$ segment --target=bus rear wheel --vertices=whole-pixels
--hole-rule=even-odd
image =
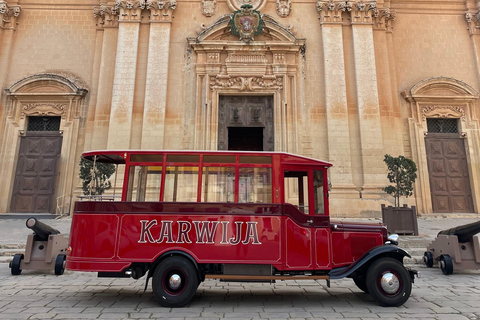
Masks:
[[[195,294],[199,283],[197,272],[192,263],[186,258],[178,256],[172,256],[167,258],[158,265],[154,272],[153,277],[152,286],[154,294],[161,305],[165,307],[182,307],[189,303]]]

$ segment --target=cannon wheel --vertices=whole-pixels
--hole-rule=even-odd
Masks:
[[[11,274],[14,275],[20,275],[22,271],[21,267],[20,269],[21,262],[24,258],[24,255],[22,254],[15,254],[12,261],[10,262]]]
[[[451,275],[453,272],[453,262],[451,258],[448,254],[446,254],[440,256],[439,265],[444,275]]]
[[[165,307],[182,307],[191,301],[196,292],[199,282],[197,271],[192,263],[184,257],[176,256],[172,256],[167,258],[158,265],[154,272],[152,284],[153,291],[160,304]]]
[[[424,254],[423,261],[425,265],[429,268],[433,267],[433,254],[430,252],[425,252]]]
[[[55,275],[63,275],[65,268],[65,264],[66,256],[63,254],[58,254],[56,258],[54,271],[55,273]]]
[[[373,299],[383,306],[388,307],[396,307],[405,303],[408,299],[410,295],[412,287],[411,277],[402,263],[395,259],[391,258],[380,258],[371,264],[367,271],[366,281],[368,290]]]
[[[365,275],[363,275],[359,276],[353,277],[353,280],[355,284],[356,284],[358,288],[366,293],[369,293],[366,283],[366,279]]]

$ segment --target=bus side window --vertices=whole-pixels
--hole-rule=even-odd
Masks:
[[[308,190],[308,171],[284,171],[284,199],[285,203],[289,203],[293,205],[299,209],[303,213],[309,215]]]
[[[272,203],[272,179],[271,168],[254,168],[247,167],[243,168],[239,168],[239,203]]]
[[[197,202],[197,192],[199,168],[195,166],[168,166],[166,169],[164,199],[167,202]]]
[[[324,192],[323,175],[323,171],[319,171],[315,170],[314,172],[313,170],[314,182],[314,198],[315,210],[315,214],[321,214],[321,215],[325,214],[324,205]]]
[[[202,189],[201,198],[201,202],[234,202],[235,196],[235,167],[203,167]]]
[[[136,201],[140,202],[149,201],[159,201],[161,180],[162,168],[161,166],[130,166],[127,194],[127,201]]]

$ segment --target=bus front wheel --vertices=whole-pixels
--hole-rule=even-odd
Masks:
[[[167,258],[158,265],[154,272],[152,284],[153,291],[160,304],[165,307],[182,307],[189,303],[195,294],[199,283],[198,275],[195,268],[191,262],[184,257],[176,256],[172,256]]]

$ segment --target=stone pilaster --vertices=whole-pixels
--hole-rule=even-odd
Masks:
[[[115,62],[115,56],[117,47],[118,27],[118,11],[112,6],[102,4],[94,9],[94,16],[97,20],[97,31],[103,33],[99,50],[101,54],[99,59],[97,87],[94,115],[93,131],[91,135],[91,149],[103,149],[107,148],[107,143],[109,123],[112,99],[112,94],[114,78]]]
[[[328,129],[328,160],[333,162],[335,165],[331,171],[331,178],[335,183],[336,187],[347,186],[353,186],[352,181],[352,170],[350,144],[349,124],[347,104],[347,96],[346,79],[344,57],[342,13],[347,12],[352,8],[344,1],[317,1],[317,9],[320,15],[320,22],[322,31],[324,59],[325,95],[327,125]]]
[[[476,65],[478,81],[480,82],[480,8],[475,12],[465,12],[465,18],[467,23],[467,27],[473,46]]]
[[[176,7],[176,0],[169,1],[146,1],[146,7],[150,12],[150,23],[149,44],[144,109],[142,133],[142,149],[162,149],[164,144],[165,117],[168,79],[170,35],[172,14]]]
[[[119,13],[119,25],[116,57],[111,108],[110,113],[107,149],[124,148],[129,148],[131,139],[133,105],[137,60],[138,47],[141,12],[145,7],[144,1],[134,0],[115,0],[114,9]]]
[[[384,186],[386,182],[385,167],[383,160],[385,154],[382,134],[377,79],[377,72],[375,62],[375,56],[373,36],[373,16],[376,11],[376,1],[371,1],[367,2],[361,1],[356,2],[351,2],[353,6],[351,14],[355,70],[355,75],[360,131],[360,136],[364,183],[364,189],[367,194],[370,190],[374,193],[380,192],[380,188]]]
[[[6,1],[0,1],[0,106],[3,99],[1,99],[9,67],[12,48],[14,40],[14,34],[18,23],[17,21],[21,11],[20,5],[15,5],[9,6]],[[0,135],[2,137],[5,123],[4,121],[0,121]],[[4,119],[4,106],[0,110],[0,119]]]

